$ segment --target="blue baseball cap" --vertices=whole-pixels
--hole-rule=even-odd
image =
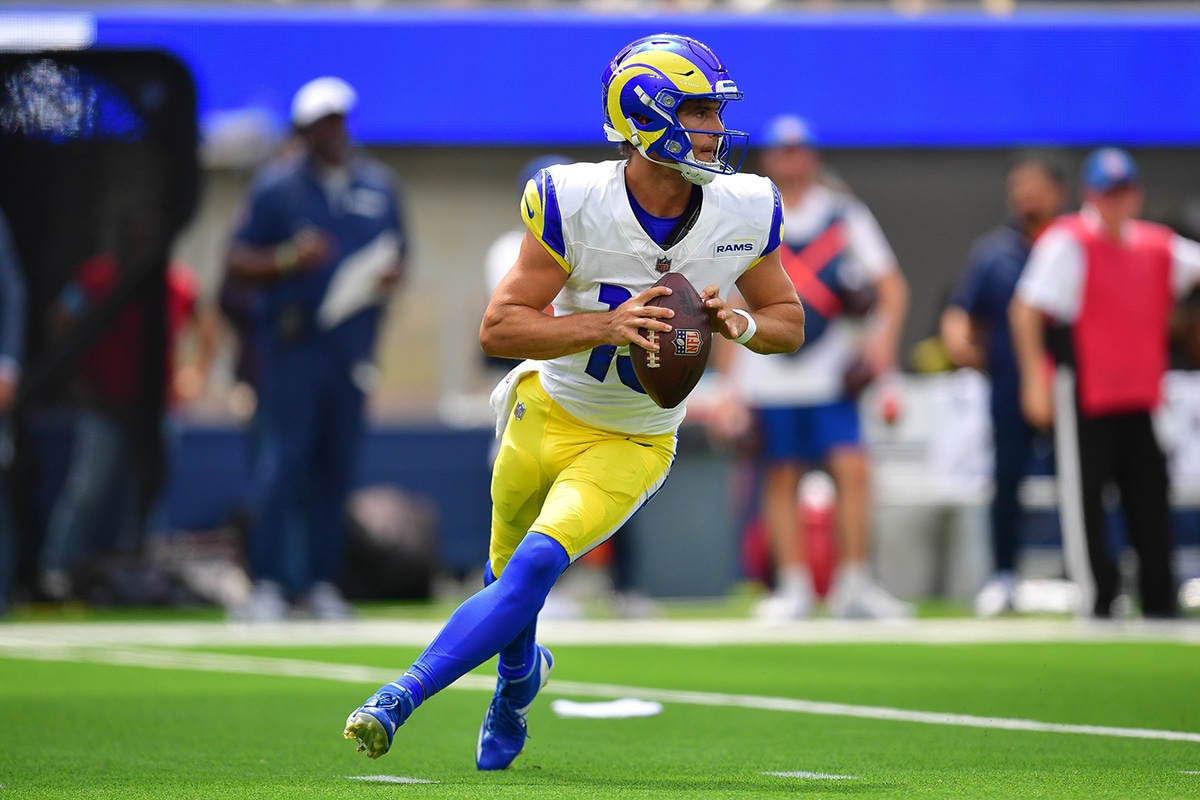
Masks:
[[[793,114],[783,114],[773,118],[766,127],[759,143],[761,147],[817,147],[817,139],[810,124],[803,118]]]
[[[1119,186],[1136,185],[1140,182],[1140,175],[1135,161],[1127,151],[1114,147],[1105,147],[1093,151],[1086,157],[1082,170],[1082,185],[1089,190],[1105,193]]]

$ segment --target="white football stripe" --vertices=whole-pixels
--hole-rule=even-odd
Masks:
[[[369,775],[367,776],[345,776],[351,780],[357,780],[371,782],[377,782],[403,784],[436,784],[441,782],[439,781],[400,776],[380,775]]]
[[[663,703],[738,708],[989,729],[1087,735],[1200,743],[1200,733],[1149,729],[1055,723],[1021,719],[921,711],[784,698],[555,681],[542,690],[548,694],[616,699],[630,697]],[[51,646],[39,647],[14,647],[0,642],[0,657],[23,659],[100,663],[126,666],[299,677],[376,685],[395,679],[396,670],[293,659],[150,649]],[[448,688],[493,692],[495,687],[494,676],[468,673]]]
[[[728,707],[736,707],[810,714],[1005,730],[1062,733],[1176,741],[1200,742],[1200,733],[1105,726],[1063,724],[1013,718],[987,717],[960,714],[915,711],[892,708],[745,695],[681,691],[575,683],[556,681],[544,690],[560,694],[612,697],[614,693],[667,703]]]
[[[1200,645],[1200,625],[1169,621],[1142,620],[978,619],[945,619],[878,622],[817,619],[778,624],[746,619],[659,620],[599,620],[545,621],[538,623],[539,640],[549,645],[641,645],[706,646],[736,644],[835,644],[903,643],[940,644],[1139,641]],[[142,623],[91,622],[87,623],[17,623],[0,625],[0,645],[150,645],[173,646],[299,646],[378,645],[424,647],[438,634],[443,621],[357,620],[335,624],[307,621],[261,624],[210,622]]]
[[[800,771],[781,772],[769,771],[761,773],[765,775],[782,777],[821,780],[858,780],[857,776],[839,775],[829,774],[816,772]]]

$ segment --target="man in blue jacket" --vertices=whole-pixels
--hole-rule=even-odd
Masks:
[[[989,617],[1012,610],[1021,512],[1018,497],[1019,482],[1027,475],[1034,450],[1035,432],[1021,413],[1018,369],[1013,350],[1008,313],[1009,305],[1036,238],[1065,207],[1067,195],[1065,181],[1060,171],[1045,160],[1029,156],[1016,162],[1007,173],[1009,219],[976,241],[970,253],[968,265],[941,320],[941,335],[949,356],[957,365],[988,371],[992,384],[990,408],[994,443],[994,494],[990,506],[990,527],[993,556],[993,574],[975,599],[975,610],[978,616]]]
[[[258,405],[261,440],[251,482],[250,561],[255,586],[248,605],[234,613],[248,620],[274,620],[288,615],[288,593],[299,599],[319,618],[338,619],[351,613],[337,585],[342,559],[345,505],[363,427],[364,401],[376,374],[371,361],[383,306],[402,275],[406,242],[396,184],[388,170],[352,149],[345,122],[357,99],[354,89],[337,77],[320,77],[302,86],[292,102],[292,123],[304,147],[296,159],[268,165],[255,181],[229,251],[227,267],[233,276],[263,288],[255,335],[262,361]],[[288,511],[304,509],[309,576],[288,587]]]

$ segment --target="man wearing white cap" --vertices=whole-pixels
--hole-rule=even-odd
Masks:
[[[251,481],[250,559],[255,588],[248,604],[234,614],[249,619],[279,619],[288,613],[287,594],[299,599],[318,618],[342,618],[350,611],[337,586],[344,540],[344,508],[362,429],[364,398],[375,376],[371,360],[383,306],[402,275],[406,242],[395,178],[384,167],[353,150],[347,130],[347,116],[358,100],[353,87],[337,77],[320,77],[302,86],[292,102],[291,119],[304,151],[295,160],[270,165],[256,178],[227,256],[231,276],[263,287],[255,337],[262,361],[258,401],[259,451]],[[292,509],[304,509],[308,576],[289,575],[287,519]]]
[[[812,565],[808,564],[796,491],[806,470],[820,465],[828,470],[836,486],[836,519],[840,542],[840,562],[827,598],[830,611],[837,617],[886,619],[911,616],[913,607],[894,598],[874,580],[869,562],[870,517],[869,464],[861,439],[857,393],[868,380],[895,370],[897,348],[908,305],[908,285],[874,216],[860,200],[826,180],[812,127],[801,117],[785,113],[772,120],[760,140],[762,172],[779,188],[784,208],[783,264],[806,308],[806,347],[792,355],[765,355],[738,351],[729,369],[739,398],[753,410],[759,434],[761,474],[761,515],[770,545],[775,573],[775,592],[756,607],[756,615],[774,621],[810,616],[817,602]],[[875,298],[866,327],[861,320],[870,296]]]
[[[1164,226],[1138,220],[1144,198],[1139,171],[1130,153],[1112,146],[1092,151],[1082,170],[1082,209],[1060,218],[1037,240],[1010,307],[1013,342],[1020,370],[1022,411],[1034,427],[1055,429],[1060,515],[1067,573],[1082,589],[1079,613],[1104,618],[1114,616],[1120,578],[1107,535],[1104,489],[1111,483],[1118,486],[1129,538],[1138,555],[1141,610],[1148,617],[1174,617],[1177,613],[1166,460],[1152,426],[1152,413],[1162,401],[1162,380],[1168,365],[1168,329],[1176,298],[1187,294],[1200,280],[1200,244],[1181,237]],[[1055,375],[1052,383],[1046,368],[1046,323],[1058,326]]]

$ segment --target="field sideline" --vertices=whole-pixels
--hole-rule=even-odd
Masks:
[[[511,771],[498,776],[475,773],[469,758],[478,721],[495,680],[486,667],[466,676],[415,716],[397,737],[407,736],[406,752],[371,763],[334,738],[336,722],[364,694],[397,674],[438,629],[437,621],[363,621],[334,625],[300,622],[261,626],[203,622],[16,623],[0,625],[0,710],[56,709],[55,678],[102,693],[80,722],[125,755],[89,761],[87,746],[70,755],[82,784],[69,782],[10,723],[0,735],[0,783],[10,797],[101,797],[116,785],[128,797],[334,797],[382,791],[432,797],[774,797],[803,792],[815,796],[911,797],[1177,797],[1200,796],[1200,704],[1195,693],[1200,666],[1200,625],[1031,619],[992,620],[938,619],[885,625],[822,620],[775,626],[740,620],[688,620],[547,622],[539,638],[558,653],[560,667],[531,716],[532,743]],[[180,707],[182,717],[211,716],[199,729],[187,724],[185,741],[203,731],[207,746],[180,753],[179,760],[228,765],[213,783],[212,767],[147,777],[143,757],[126,760],[138,737],[124,742],[122,710],[164,701]],[[236,767],[245,736],[232,722],[244,711],[248,690],[312,712],[280,738],[294,743],[264,778],[262,762]],[[558,720],[547,707],[555,696],[594,701],[632,697],[663,704],[663,714],[648,720]]]

